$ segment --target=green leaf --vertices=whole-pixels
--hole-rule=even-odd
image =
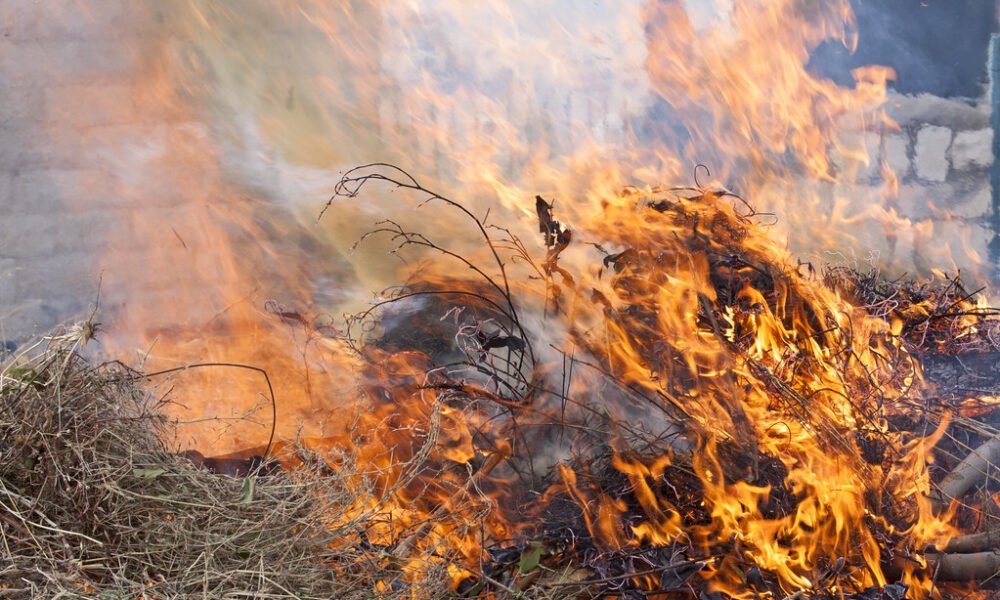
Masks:
[[[24,367],[11,367],[2,373],[7,377],[17,380],[23,384],[32,386],[38,389],[43,389],[44,385],[40,378],[39,373],[33,369]]]
[[[538,567],[541,558],[543,547],[540,542],[531,542],[522,552],[518,566],[518,570],[522,575],[530,572]]]
[[[166,473],[166,469],[159,467],[154,467],[152,468],[134,468],[133,472],[136,477],[140,477],[148,480],[152,480],[165,473]]]
[[[247,507],[253,500],[255,488],[255,477],[246,477],[243,481],[241,492],[240,504]]]
[[[480,579],[474,586],[465,593],[465,597],[470,598],[477,597],[484,587],[485,581]]]

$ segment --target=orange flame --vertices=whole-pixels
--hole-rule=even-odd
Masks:
[[[81,132],[87,145],[110,153],[109,172],[95,175],[92,188],[131,200],[104,262],[106,310],[114,316],[105,350],[151,370],[198,362],[248,363],[267,369],[278,391],[276,432],[283,443],[306,438],[310,447],[364,466],[351,519],[377,514],[382,520],[365,534],[371,543],[397,547],[412,581],[425,569],[408,550],[456,549],[468,562],[454,567],[456,580],[483,559],[484,546],[512,539],[529,528],[510,507],[517,477],[507,461],[535,450],[491,409],[461,403],[439,387],[431,349],[351,347],[334,319],[314,316],[361,308],[373,294],[416,271],[384,258],[386,245],[350,246],[376,220],[421,263],[419,285],[479,293],[475,283],[457,281],[471,269],[407,238],[393,223],[421,219],[406,202],[337,202],[319,227],[313,221],[344,165],[373,159],[399,162],[434,180],[427,186],[473,199],[468,211],[513,239],[533,240],[538,222],[528,200],[539,192],[557,199],[560,218],[572,224],[574,244],[558,257],[563,274],[528,263],[536,248],[509,243],[502,249],[523,254],[504,271],[539,350],[531,369],[578,400],[571,419],[593,406],[618,429],[612,467],[628,481],[628,502],[579,477],[557,448],[547,460],[558,480],[542,498],[562,494],[577,503],[589,533],[603,548],[689,546],[707,555],[729,543],[739,555],[706,561],[709,587],[741,598],[752,595],[736,564],[747,561],[764,570],[788,593],[811,589],[839,557],[858,568],[837,575],[842,590],[886,584],[880,533],[890,530],[908,551],[940,543],[956,531],[927,504],[931,450],[946,425],[927,438],[905,439],[886,422],[926,386],[896,323],[871,316],[799,269],[790,252],[878,248],[888,230],[928,231],[930,225],[905,222],[891,205],[899,183],[883,164],[881,190],[857,190],[853,184],[868,158],[865,134],[893,129],[882,109],[891,72],[877,66],[855,72],[856,86],[847,90],[809,73],[809,54],[824,40],[855,44],[848,1],[741,0],[717,23],[698,27],[680,2],[631,2],[572,10],[564,3],[352,2],[308,0],[226,3],[193,0],[157,9],[172,32],[131,50],[136,54],[134,120],[143,138],[122,143],[100,131]],[[183,423],[179,445],[219,454],[264,444],[270,425],[260,382],[234,380],[231,373],[197,371],[176,379],[170,414]],[[698,522],[663,490],[664,474],[684,455],[703,499],[704,520]],[[780,218],[773,228],[696,167],[691,198],[651,186],[691,178],[689,165],[701,163]],[[436,210],[427,227],[476,260],[480,233],[460,214]],[[678,438],[669,451],[648,455],[630,447],[629,421]],[[538,423],[558,415],[552,395],[528,385],[521,390]],[[894,451],[892,460],[865,462],[856,431]],[[163,208],[144,203],[152,187],[174,189],[176,204]],[[475,394],[514,411],[492,379]],[[907,514],[892,522],[872,512],[887,497]],[[577,353],[598,367],[570,376],[566,366]],[[762,462],[783,474],[781,491],[761,475]],[[738,473],[725,453],[737,451],[754,459]],[[926,592],[924,574],[909,568],[904,579]],[[761,285],[757,264],[772,266],[770,288]],[[722,256],[733,247],[756,261]],[[407,470],[419,456],[427,470]],[[484,362],[498,354],[479,347]],[[663,211],[636,208],[665,202]]]

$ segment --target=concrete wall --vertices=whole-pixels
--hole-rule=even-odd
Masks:
[[[140,57],[130,52],[158,26],[154,14],[130,0],[101,0],[83,9],[75,0],[48,0],[44,3],[0,2],[0,339],[21,339],[35,331],[44,331],[69,316],[81,312],[96,294],[95,255],[104,251],[110,230],[127,208],[130,199],[118,197],[111,189],[99,194],[85,183],[108,166],[100,147],[134,139],[148,124],[136,122],[135,72]],[[74,195],[91,194],[85,207],[69,212],[65,203]],[[82,144],[83,136],[62,135],[75,130],[103,144]],[[121,248],[128,253],[138,248]]]
[[[22,341],[86,312],[96,299],[102,278],[102,316],[107,320],[127,303],[178,308],[207,319],[232,302],[216,292],[233,282],[245,296],[257,288],[281,295],[255,284],[278,272],[298,274],[302,261],[288,260],[288,252],[306,247],[331,266],[338,259],[329,251],[304,238],[279,196],[289,190],[274,166],[286,149],[269,139],[270,148],[241,146],[239,127],[282,117],[275,139],[326,164],[337,159],[324,156],[316,148],[355,149],[363,142],[333,143],[347,134],[337,126],[351,106],[337,106],[330,115],[307,111],[312,101],[327,96],[340,68],[366,68],[320,52],[325,36],[289,3],[243,0],[164,2],[158,0],[46,0],[42,2],[0,2],[0,340]],[[378,53],[363,46],[374,38],[364,22],[345,23],[368,41],[356,43],[360,62],[377,61]],[[221,255],[210,247],[224,235],[234,246],[236,256]],[[331,174],[320,182],[311,206],[318,205],[329,195]],[[345,14],[335,2],[323,2],[321,9],[342,18]],[[295,49],[304,44],[313,50],[307,57]],[[258,307],[268,296],[252,299]],[[353,100],[371,105],[370,97]],[[229,130],[215,128],[222,120]]]

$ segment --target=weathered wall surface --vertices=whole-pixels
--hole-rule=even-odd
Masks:
[[[0,2],[0,339],[20,339],[37,331],[43,331],[74,314],[81,313],[96,296],[95,255],[104,251],[110,228],[118,223],[132,199],[120,197],[113,189],[93,190],[87,183],[108,166],[109,157],[102,155],[102,146],[135,139],[155,124],[136,123],[134,75],[138,58],[131,49],[157,29],[155,15],[129,0],[103,0],[84,9],[74,0],[48,0],[44,2]],[[88,197],[70,213],[67,200],[84,195]],[[61,143],[54,143],[54,133],[75,131],[82,135],[60,135]],[[97,144],[73,143],[83,139],[105,141]],[[122,248],[122,252],[138,252],[139,248]],[[167,191],[150,191],[155,195],[168,195]]]
[[[293,273],[299,265],[283,261],[276,243],[298,244],[293,224],[278,234],[282,220],[295,220],[276,198],[290,189],[274,166],[283,143],[325,165],[333,160],[316,149],[320,141],[337,152],[360,144],[330,143],[345,134],[330,115],[308,110],[317,97],[329,95],[330,78],[345,67],[318,53],[324,36],[304,18],[279,19],[284,3],[219,0],[178,3],[155,0],[0,2],[0,341],[21,341],[85,313],[96,300],[102,278],[101,313],[106,319],[128,303],[185,309],[206,320],[232,303],[218,290],[247,295],[261,287],[245,272],[257,270],[262,280],[278,271]],[[273,148],[222,147],[238,127],[269,135]],[[228,110],[227,132],[213,130],[215,115]],[[311,202],[321,204],[331,186],[324,178]],[[359,43],[360,62],[377,60],[378,54]],[[309,63],[294,52],[299,44],[313,44]],[[329,263],[336,259],[313,244],[310,250]],[[343,15],[332,1],[322,8]],[[217,251],[227,243],[233,246],[228,254]],[[236,260],[256,263],[236,269]],[[274,132],[260,125],[277,121]],[[363,22],[344,25],[364,31]]]
[[[912,273],[926,274],[935,268],[953,274],[959,270],[974,283],[986,284],[990,271],[990,246],[995,236],[992,224],[993,213],[990,173],[994,160],[992,146],[993,137],[988,106],[970,101],[941,98],[926,94],[911,96],[892,94],[887,105],[888,114],[898,126],[864,134],[864,156],[833,156],[834,163],[857,174],[856,189],[845,192],[860,194],[866,202],[881,203],[893,214],[884,228],[885,244],[874,247],[882,264]],[[892,176],[882,172],[883,163],[889,167],[897,180],[898,189],[893,195],[886,183]]]
[[[76,0],[0,3],[0,340],[21,340],[84,312],[97,296],[101,257],[113,253],[140,268],[147,249],[180,243],[170,227],[210,198],[188,194],[178,183],[199,183],[198,156],[164,164],[164,147],[197,149],[206,127],[185,113],[151,102],[148,73],[150,41],[180,36],[165,8],[170,3],[109,0],[82,3]],[[877,166],[884,160],[899,174],[899,196],[889,204],[902,219],[931,224],[929,228],[888,230],[884,256],[906,269],[952,268],[938,261],[946,249],[959,266],[988,260],[992,238],[989,171],[993,161],[988,111],[983,106],[928,96],[893,96],[889,112],[901,127],[865,137],[867,167],[859,170],[858,185],[878,197],[885,181]],[[260,18],[261,29],[248,37],[271,40],[263,46],[276,63],[269,65],[265,88],[241,79],[235,96],[214,99],[220,111],[245,98],[264,98],[268,104],[259,112],[278,114],[293,103],[300,111],[294,120],[282,115],[282,126],[295,125],[294,131],[278,130],[274,138],[291,146],[271,145],[294,160],[299,148],[309,147],[305,161],[325,156],[313,147],[331,139],[307,109],[309,89],[290,75],[297,67],[320,94],[328,82],[317,77],[294,54],[301,34]],[[552,117],[571,129],[579,120],[598,124],[600,137],[613,142],[625,136],[619,115],[635,112],[631,97],[609,94],[605,100],[575,99],[553,105]],[[385,96],[375,100],[385,135],[399,127],[400,100]],[[248,189],[271,187],[281,173],[264,169],[240,176],[259,176],[263,182],[243,181]],[[217,44],[231,44],[249,36],[236,30]],[[172,294],[169,280],[158,280],[157,294]],[[158,236],[136,235],[150,223],[157,224]],[[524,110],[513,97],[509,103],[510,111]],[[208,51],[196,40],[192,51]],[[225,65],[214,65],[222,78]],[[842,164],[860,159],[840,157]]]
[[[993,132],[990,125],[988,107],[924,96],[897,98],[890,106],[890,115],[901,125],[901,132],[886,135],[883,150],[886,159],[901,179],[897,205],[901,216],[914,221],[928,219],[934,224],[932,237],[915,240],[912,257],[915,264],[925,269],[931,266],[921,257],[930,256],[934,246],[945,241],[952,244],[951,250],[958,266],[980,264],[990,261],[989,246],[995,235],[991,222],[993,214],[990,174],[994,159],[992,150]]]

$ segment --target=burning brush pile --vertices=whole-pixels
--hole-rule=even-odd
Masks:
[[[0,568],[6,590],[23,593],[70,580],[84,591],[122,589],[158,598],[192,593],[224,598],[251,589],[267,597],[714,598],[919,598],[985,586],[1000,569],[1000,510],[989,475],[1000,454],[992,389],[965,364],[986,364],[1000,348],[1000,320],[956,278],[940,284],[883,281],[875,274],[799,262],[766,235],[767,218],[731,192],[700,188],[626,190],[601,200],[599,215],[571,225],[559,222],[554,202],[536,197],[535,212],[545,250],[423,186],[395,166],[375,165],[350,171],[337,187],[335,201],[356,197],[369,185],[384,184],[461,215],[482,240],[482,253],[464,253],[391,221],[374,231],[432,260],[409,281],[348,322],[343,337],[325,342],[350,349],[362,409],[342,436],[278,442],[223,459],[166,453],[161,421],[134,414],[137,373],[82,367],[73,353],[51,352],[40,367],[10,366],[4,371],[1,480],[4,547],[14,566]],[[231,473],[215,476],[191,462]]]

